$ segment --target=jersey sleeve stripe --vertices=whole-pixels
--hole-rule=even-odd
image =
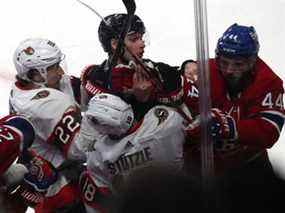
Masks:
[[[35,136],[34,129],[31,123],[26,119],[22,117],[18,116],[12,116],[12,117],[7,119],[6,124],[7,125],[11,127],[14,127],[20,130],[23,137],[23,148],[27,148],[31,145],[33,141]]]
[[[277,129],[279,133],[280,133],[284,124],[284,114],[280,113],[281,112],[271,111],[265,111],[261,113],[262,119],[263,119],[269,122],[274,125]]]

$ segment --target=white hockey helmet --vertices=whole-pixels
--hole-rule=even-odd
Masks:
[[[102,93],[96,95],[89,101],[88,108],[86,112],[86,115],[88,119],[93,125],[96,129],[96,130],[102,134],[120,136],[128,131],[132,125],[134,118],[134,114],[131,105],[128,104],[119,97],[111,94],[106,93]]]
[[[57,63],[59,63],[64,59],[64,55],[55,43],[47,39],[39,38],[30,38],[21,42],[15,51],[13,59],[17,72],[17,76],[21,79],[28,81],[32,81],[27,75],[28,72],[33,69],[38,70],[42,77],[44,78],[45,82],[39,83],[44,85],[47,81],[47,68]]]

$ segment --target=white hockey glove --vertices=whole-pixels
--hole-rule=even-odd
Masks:
[[[16,164],[12,164],[3,175],[2,177],[5,183],[5,185],[8,189],[17,185],[23,180],[25,174],[28,173],[28,170],[25,165],[18,163],[14,163]]]

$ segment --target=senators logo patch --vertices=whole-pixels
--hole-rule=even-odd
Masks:
[[[159,119],[158,125],[159,125],[167,119],[169,115],[169,113],[166,109],[162,108],[156,108],[154,112],[155,116]]]
[[[44,98],[48,96],[49,96],[50,92],[46,90],[43,90],[39,92],[32,98],[32,100],[36,100]]]
[[[28,55],[33,55],[35,51],[32,47],[28,47],[22,51],[26,52],[24,53]]]

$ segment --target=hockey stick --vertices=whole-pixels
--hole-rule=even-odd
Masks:
[[[144,72],[144,74],[148,79],[152,80],[159,91],[162,91],[163,87],[162,81],[163,83],[163,78],[161,77],[159,72],[153,71],[145,65],[143,61],[134,54],[126,47],[127,51],[130,53],[133,58],[135,63],[141,66]]]
[[[112,78],[111,73],[111,69],[115,66],[118,59],[123,50],[122,49],[124,46],[124,40],[127,33],[131,25],[134,14],[136,9],[136,5],[134,0],[122,0],[126,8],[128,17],[122,30],[119,38],[116,50],[110,61],[110,65],[109,70],[110,74],[108,79],[110,86],[111,84],[111,80]],[[163,86],[162,85],[163,80],[159,75],[159,73],[151,71],[143,62],[141,59],[136,56],[128,49],[127,50],[133,58],[135,63],[139,65],[143,68],[144,73],[148,78],[152,79],[158,89],[158,90],[162,90]],[[109,25],[100,13],[93,8],[89,5],[79,0],[76,0],[81,4],[89,9],[99,17],[106,25],[107,26],[109,26]],[[110,30],[112,30],[111,26],[110,26]]]
[[[116,50],[111,59],[111,63],[110,70],[114,67],[117,62],[117,61],[123,50],[124,42],[124,40],[131,26],[134,15],[136,9],[136,5],[134,0],[122,0],[124,4],[127,11],[127,18],[121,31],[120,34],[118,41]]]
[[[108,24],[102,16],[93,8],[87,4],[79,0],[77,0],[77,1],[89,9],[93,12],[107,25],[108,25]]]

